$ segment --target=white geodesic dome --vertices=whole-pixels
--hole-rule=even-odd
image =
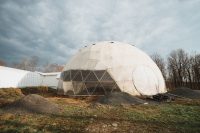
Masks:
[[[152,59],[145,53],[134,46],[129,44],[118,42],[97,42],[99,43],[92,44],[81,49],[77,52],[65,66],[64,71],[75,70],[90,70],[94,71],[101,70],[106,70],[115,82],[121,91],[126,92],[132,95],[153,95],[166,92],[165,84],[164,79],[159,69]],[[65,87],[69,85],[64,83],[64,80],[62,86]]]

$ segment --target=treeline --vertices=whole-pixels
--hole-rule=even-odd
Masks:
[[[16,62],[10,65],[8,65],[5,61],[1,60],[0,61],[0,66],[6,66],[19,69],[30,71],[34,71],[47,72],[61,72],[64,66],[62,65],[61,65],[54,63],[48,63],[48,62],[44,64],[40,65],[42,64],[39,64],[40,60],[40,58],[36,56],[32,56],[30,57],[24,58],[20,60],[20,61],[16,63]]]
[[[154,54],[151,56],[160,69],[165,79],[167,87],[170,89],[176,88],[177,87],[181,87],[183,86],[188,87],[194,89],[200,89],[200,54],[189,54],[185,51],[182,49],[176,49],[178,50],[173,50],[166,59],[162,58],[159,54]]]

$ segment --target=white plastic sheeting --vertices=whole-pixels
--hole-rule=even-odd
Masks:
[[[58,78],[60,77],[60,73],[55,72],[53,73],[46,73],[36,72],[39,73],[42,78],[41,82],[41,86],[47,86],[55,88],[57,88],[58,82]]]
[[[123,91],[133,95],[154,95],[158,93],[162,93],[166,92],[165,83],[161,72],[157,66],[149,56],[134,46],[125,43],[115,42],[100,42],[95,44],[87,46],[79,50],[79,52],[72,57],[65,67],[63,71],[72,70],[107,70],[109,74],[110,74],[117,84],[121,91]],[[66,86],[64,84],[60,86]]]
[[[4,88],[13,87],[15,88],[20,87],[18,88],[29,87],[46,86],[47,86],[51,87],[56,88],[58,83],[58,79],[56,79],[56,78],[59,73],[47,73],[33,72],[22,70],[6,67],[0,66],[0,88]]]

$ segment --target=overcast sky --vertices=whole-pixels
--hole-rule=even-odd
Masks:
[[[172,49],[182,48],[189,52],[195,52],[200,53],[200,0],[0,0],[0,58],[10,63],[16,62],[23,58],[31,56],[39,56],[43,62],[47,62],[65,64],[72,55],[80,48],[86,45],[94,42],[110,40],[131,43],[149,54],[158,53],[165,57]]]

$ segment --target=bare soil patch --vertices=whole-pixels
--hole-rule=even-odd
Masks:
[[[179,87],[181,88],[176,88],[176,89],[169,92],[169,93],[179,96],[192,99],[200,99],[200,91],[196,90],[193,90],[189,88],[183,87]]]
[[[106,95],[98,99],[97,102],[103,104],[114,105],[129,104],[135,105],[147,103],[146,101],[139,98],[131,95],[127,93],[123,92],[114,92],[108,95]]]
[[[5,106],[5,109],[9,111],[9,112],[13,112],[20,113],[24,112],[41,113],[45,113],[54,114],[60,112],[59,106],[56,104],[49,101],[43,97],[39,95],[35,94],[32,94],[25,96],[18,100],[14,101],[15,102],[8,104],[9,105]]]

